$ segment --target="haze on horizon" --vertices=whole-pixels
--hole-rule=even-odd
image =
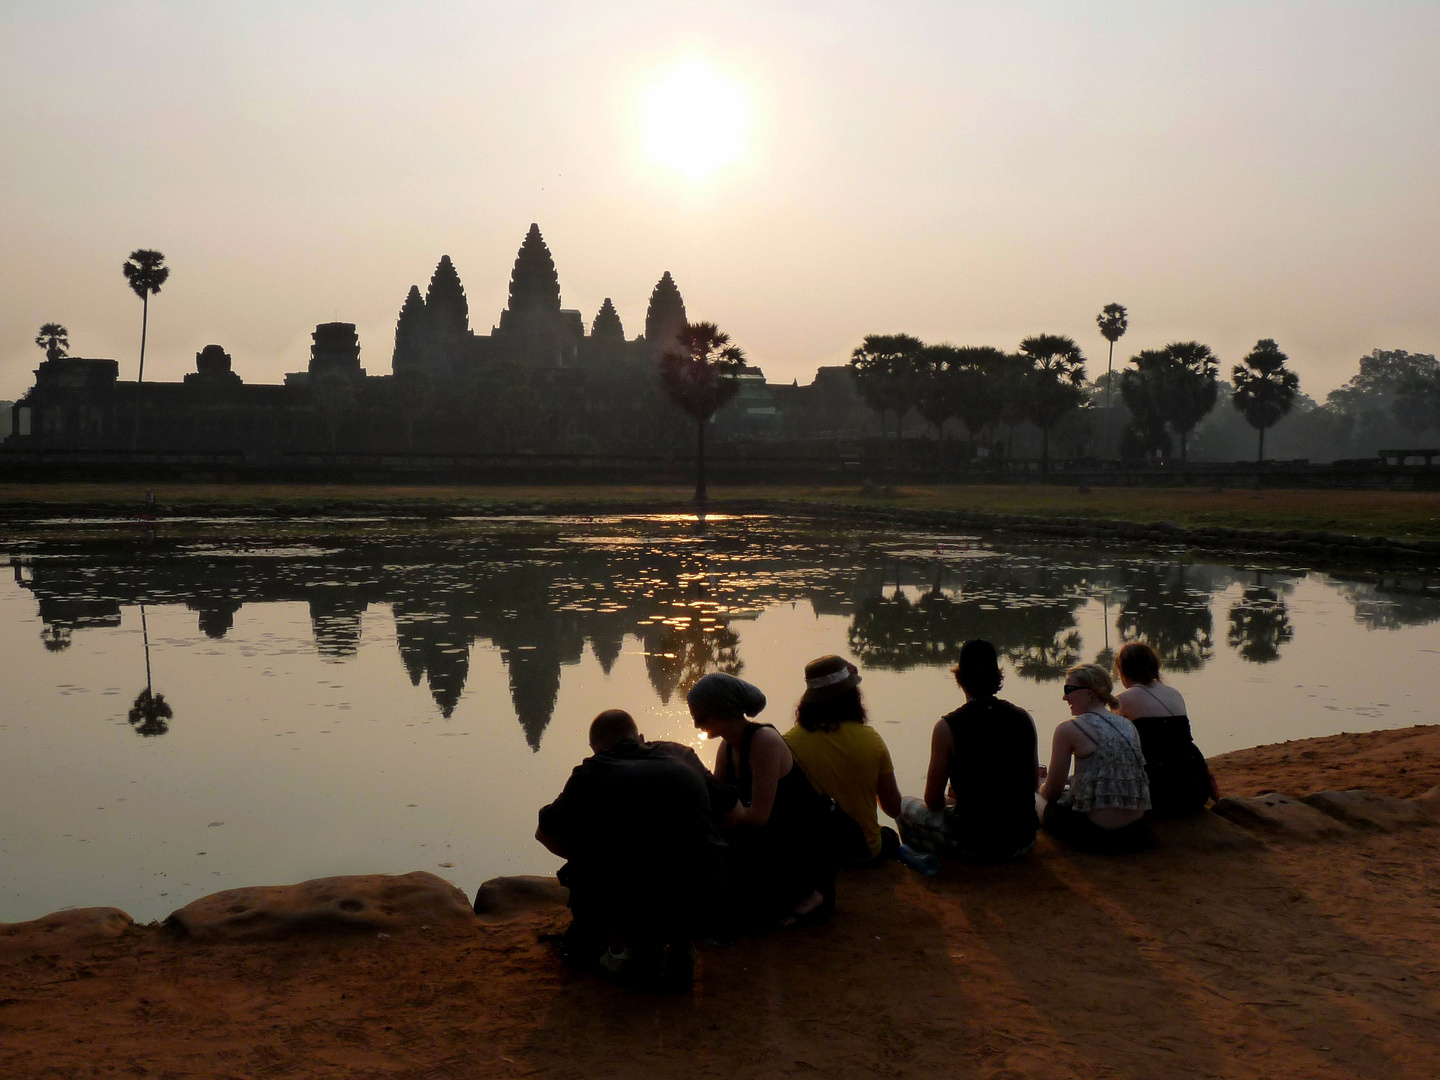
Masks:
[[[0,13],[0,399],[22,395],[42,357],[32,340],[42,322],[64,323],[75,355],[115,357],[133,380],[141,313],[119,270],[132,248],[160,248],[174,273],[151,307],[146,380],[179,380],[205,343],[223,344],[246,382],[274,382],[306,366],[313,325],[336,318],[357,323],[368,372],[388,374],[396,314],[411,283],[424,286],[441,254],[451,255],[467,289],[473,328],[486,333],[504,306],[511,265],[529,223],[538,221],[558,265],[563,303],[591,318],[612,296],[630,337],[642,331],[647,296],[662,271],[672,271],[692,317],[719,322],[773,381],[810,380],[817,365],[843,363],[864,333],[906,331],[930,340],[1011,347],[1031,332],[1070,333],[1087,352],[1091,377],[1105,370],[1094,314],[1110,300],[1130,307],[1132,328],[1116,350],[1117,365],[1140,349],[1191,337],[1212,345],[1227,371],[1261,337],[1276,337],[1316,399],[1345,380],[1373,347],[1440,351],[1440,197],[1440,5],[1430,3],[730,3],[708,11],[654,2],[510,5],[299,2],[220,5],[10,0]]]

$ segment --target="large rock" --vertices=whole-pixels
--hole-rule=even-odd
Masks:
[[[1325,791],[1303,796],[1302,802],[1354,828],[1374,832],[1386,832],[1434,824],[1432,818],[1416,802],[1361,789],[1342,791]]]
[[[1433,822],[1440,824],[1440,784],[1409,800]]]
[[[569,892],[555,877],[529,876],[510,876],[490,879],[483,883],[477,892],[474,904],[474,913],[486,921],[497,922],[509,920],[529,912],[564,906],[568,903]]]
[[[73,945],[91,944],[121,936],[134,925],[130,916],[122,910],[111,907],[92,907],[55,912],[34,920],[15,923],[0,923],[0,955],[30,954],[66,948]]]
[[[1348,825],[1302,802],[1276,791],[1252,798],[1225,797],[1215,805],[1215,813],[1243,828],[1262,834],[1282,835],[1308,841],[1315,841],[1349,834],[1353,831]]]
[[[1172,850],[1207,851],[1255,849],[1263,846],[1255,836],[1213,812],[1205,810],[1195,814],[1177,818],[1149,818],[1148,824],[1159,848]]]
[[[254,887],[223,891],[203,897],[169,915],[162,926],[174,936],[193,941],[253,940],[304,934],[369,931],[389,932],[475,924],[474,914],[463,891],[427,871],[401,875],[371,875],[322,878],[286,886]]]

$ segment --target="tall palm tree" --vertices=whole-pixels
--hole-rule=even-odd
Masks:
[[[140,385],[143,381],[143,370],[148,322],[148,300],[151,294],[157,294],[169,276],[170,270],[164,266],[164,256],[161,252],[150,249],[136,249],[122,267],[123,274],[132,289],[142,300],[142,335],[135,401],[134,445],[138,446],[140,415]]]
[[[63,325],[56,323],[46,323],[41,326],[34,343],[45,350],[47,359],[54,360],[66,355],[69,347],[68,332]]]
[[[1167,420],[1180,438],[1182,463],[1188,461],[1188,438],[1200,421],[1214,409],[1218,392],[1218,361],[1208,346],[1194,341],[1170,343],[1163,352],[1172,360],[1164,391],[1164,409]]]
[[[1286,367],[1287,358],[1273,339],[1262,339],[1232,372],[1233,387],[1232,404],[1259,433],[1257,463],[1264,463],[1264,431],[1276,423],[1290,411],[1298,394],[1299,377]]]
[[[173,718],[173,711],[162,695],[153,693],[148,638],[148,627],[143,603],[140,607],[146,671],[146,687],[135,698],[127,718],[137,733],[144,737],[160,736],[168,731],[168,721]]]
[[[1104,306],[1097,317],[1097,324],[1102,335],[1109,342],[1109,357],[1107,361],[1106,400],[1106,425],[1108,430],[1111,413],[1111,398],[1113,387],[1113,346],[1128,328],[1128,311],[1122,304],[1111,303]]]
[[[697,475],[695,502],[702,506],[707,498],[705,467],[705,429],[716,411],[738,393],[739,385],[733,377],[745,367],[744,354],[740,348],[731,344],[729,335],[720,331],[713,322],[686,323],[677,336],[677,347],[663,353],[660,360],[661,381],[671,400],[697,422]]]
[[[1029,419],[1042,431],[1042,473],[1048,474],[1050,430],[1067,414],[1083,402],[1084,357],[1078,345],[1067,336],[1043,334],[1027,338],[1021,342],[1019,354],[1028,363],[1026,395]]]

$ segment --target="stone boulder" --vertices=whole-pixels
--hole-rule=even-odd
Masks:
[[[1204,810],[1196,814],[1175,818],[1149,818],[1148,824],[1157,846],[1163,850],[1200,851],[1217,851],[1255,849],[1264,846],[1255,836],[1213,812]]]
[[[524,875],[492,878],[483,883],[477,891],[474,904],[474,913],[487,922],[501,922],[516,918],[528,912],[567,906],[569,891],[554,877]]]
[[[55,912],[37,919],[18,923],[0,923],[0,956],[54,951],[76,945],[86,945],[119,937],[134,925],[130,916],[122,910],[111,907],[92,907]]]
[[[258,940],[298,935],[355,932],[388,932],[471,925],[476,921],[467,898],[457,887],[426,871],[400,875],[339,876],[312,880],[293,885],[241,888],[208,895],[174,912],[164,920],[163,929],[176,938],[200,942]]]
[[[1343,791],[1325,791],[1303,796],[1302,802],[1356,829],[1374,832],[1391,832],[1401,829],[1432,825],[1434,821],[1417,802],[1362,789]]]
[[[1440,824],[1440,784],[1409,800],[1406,800],[1412,803],[1433,822]]]
[[[1308,841],[1316,841],[1349,834],[1353,831],[1348,825],[1298,800],[1277,792],[1273,792],[1252,798],[1225,797],[1215,805],[1215,813],[1243,828],[1256,833],[1280,835]]]

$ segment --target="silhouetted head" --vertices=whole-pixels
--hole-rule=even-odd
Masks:
[[[997,650],[992,643],[983,639],[971,639],[963,644],[956,667],[952,669],[958,685],[971,697],[985,697],[997,694],[1003,683],[1003,674],[1000,668]]]
[[[861,678],[855,665],[834,654],[811,660],[805,667],[806,689],[797,707],[796,720],[801,727],[810,731],[834,731],[844,722],[866,723],[867,716],[858,687]]]
[[[700,679],[687,694],[687,701],[695,726],[712,734],[718,725],[729,725],[760,713],[766,706],[766,696],[757,687],[735,676],[719,672],[709,674]]]
[[[1132,642],[1124,645],[1115,656],[1114,669],[1122,678],[1130,683],[1147,685],[1160,680],[1160,658],[1151,646],[1143,642]]]
[[[621,742],[627,740],[639,741],[640,737],[635,720],[628,712],[618,709],[611,709],[600,712],[592,721],[589,731],[589,745],[593,753],[603,753],[612,749]]]

